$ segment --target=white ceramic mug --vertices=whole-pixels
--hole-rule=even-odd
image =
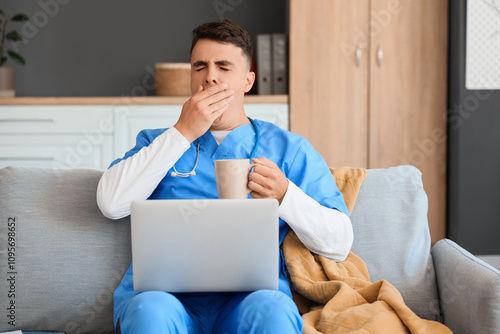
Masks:
[[[249,177],[250,171],[256,164],[251,164],[249,159],[230,159],[226,160],[215,160],[215,169],[217,189],[220,199],[243,199],[247,198],[250,191],[248,187]]]

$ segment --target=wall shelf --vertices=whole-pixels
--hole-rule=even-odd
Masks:
[[[121,97],[22,97],[0,98],[0,105],[181,105],[189,99],[189,96],[168,97],[152,96],[139,97],[135,96],[123,96]],[[254,104],[258,104],[263,103],[267,104],[274,103],[287,104],[289,100],[287,95],[247,95],[245,98],[245,103]]]

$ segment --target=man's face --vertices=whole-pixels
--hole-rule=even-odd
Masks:
[[[191,91],[193,95],[198,92],[200,85],[204,89],[216,85],[224,83],[228,85],[228,89],[234,89],[234,99],[230,104],[228,110],[220,117],[215,121],[212,127],[213,130],[225,130],[225,127],[230,127],[243,112],[243,102],[244,94],[250,90],[253,84],[255,76],[254,72],[249,72],[249,66],[247,61],[243,54],[242,49],[232,44],[225,44],[210,40],[202,39],[197,42],[192,51],[191,58]]]

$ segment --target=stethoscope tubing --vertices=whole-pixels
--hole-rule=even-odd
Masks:
[[[175,167],[175,163],[173,166],[173,170],[174,170],[171,174],[172,177],[187,177],[196,175],[196,168],[198,164],[199,160],[200,152],[200,144],[197,138],[197,156],[195,164],[192,170],[188,173],[186,173],[178,172]],[[251,163],[253,159],[260,144],[260,130],[258,126],[252,118],[248,117],[247,117],[250,121],[252,125],[254,128],[256,135],[256,143],[251,153],[249,158],[250,162]]]

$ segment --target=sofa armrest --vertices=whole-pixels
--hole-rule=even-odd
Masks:
[[[478,333],[500,333],[500,272],[465,250],[454,242],[448,239],[442,239],[432,247],[432,253],[438,286],[441,312],[445,323],[455,334]]]

